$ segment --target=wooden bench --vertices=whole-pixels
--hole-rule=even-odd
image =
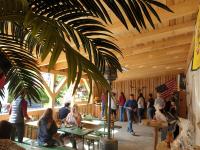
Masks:
[[[93,146],[93,150],[95,148],[94,143],[97,142],[98,143],[97,147],[99,150],[99,142],[101,138],[103,135],[102,133],[98,131],[95,131],[91,133],[86,136],[85,137],[86,140],[88,145],[88,149],[90,149],[90,144],[94,145]]]

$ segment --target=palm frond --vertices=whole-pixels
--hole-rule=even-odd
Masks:
[[[4,30],[0,30],[0,57],[1,55],[0,63],[0,67],[5,75],[6,75],[6,80],[8,84],[8,88],[10,93],[16,98],[17,97],[23,92],[25,92],[27,96],[36,101],[40,99],[39,98],[40,89],[43,89],[42,84],[41,76],[38,68],[36,59],[32,56],[31,51],[32,50],[31,45],[34,47],[32,43],[30,41],[29,43],[30,45],[25,44],[23,40],[28,35],[24,34],[23,35],[23,30],[13,25],[12,28],[12,35],[7,35],[5,31]],[[5,21],[2,25],[2,26],[6,24]]]
[[[36,13],[39,14],[45,15],[49,17],[58,18],[54,16],[62,16],[64,22],[65,22],[71,19],[70,18],[66,18],[66,14],[74,14],[78,13],[78,12],[84,16],[84,14],[88,14],[85,16],[91,16],[99,18],[101,18],[106,24],[108,20],[111,24],[112,17],[110,19],[109,10],[104,8],[106,6],[110,9],[126,28],[128,28],[127,21],[125,18],[128,18],[128,20],[132,25],[135,29],[136,28],[139,32],[141,28],[146,28],[145,18],[147,18],[147,20],[154,29],[154,24],[153,22],[150,14],[151,14],[156,17],[159,22],[160,20],[159,15],[156,13],[155,8],[157,7],[167,11],[172,12],[172,10],[168,7],[162,3],[157,1],[158,0],[106,0],[102,1],[98,0],[71,0],[67,1],[63,0],[56,1],[56,0],[47,1],[33,0],[29,0],[30,6],[34,6],[32,10]]]

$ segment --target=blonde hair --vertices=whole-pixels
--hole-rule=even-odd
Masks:
[[[76,104],[74,104],[71,109],[71,111],[72,113],[75,107],[76,111],[77,113],[78,111],[78,105]]]

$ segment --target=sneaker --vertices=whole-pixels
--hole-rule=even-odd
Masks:
[[[134,137],[136,135],[135,132],[131,132],[131,133]]]

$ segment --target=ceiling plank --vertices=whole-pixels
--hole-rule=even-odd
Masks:
[[[198,7],[200,3],[200,0],[187,0],[183,2],[175,4],[176,5],[169,6],[174,12],[175,13],[170,13],[161,9],[157,9],[157,13],[158,13],[161,19],[162,23],[166,22],[170,20],[179,18],[185,16],[193,14],[198,12]],[[120,34],[122,30],[122,24],[116,19],[115,18],[112,25],[108,26],[108,29],[111,29],[111,31],[117,34]],[[154,24],[159,23],[155,17],[152,17],[152,20],[156,23]],[[130,28],[130,30],[134,30],[136,29]]]
[[[135,35],[128,33],[129,32],[123,34],[123,36],[117,38],[119,39],[117,43],[118,43],[119,47],[123,49],[128,45],[130,45],[132,42],[135,45],[143,43],[151,42],[152,41],[156,41],[164,38],[168,38],[176,36],[183,34],[190,33],[194,31],[195,30],[194,26],[195,24],[195,20],[192,20],[192,21],[176,25],[164,27],[159,29],[154,30],[144,33],[140,33],[142,34]]]
[[[192,41],[193,34],[191,33],[189,34],[176,36],[165,40],[161,40],[145,44],[144,46],[144,44],[131,47],[130,46],[130,45],[123,50],[123,56],[134,55],[143,53],[150,52],[163,49],[170,48],[177,46],[183,45],[186,44],[190,44]]]

